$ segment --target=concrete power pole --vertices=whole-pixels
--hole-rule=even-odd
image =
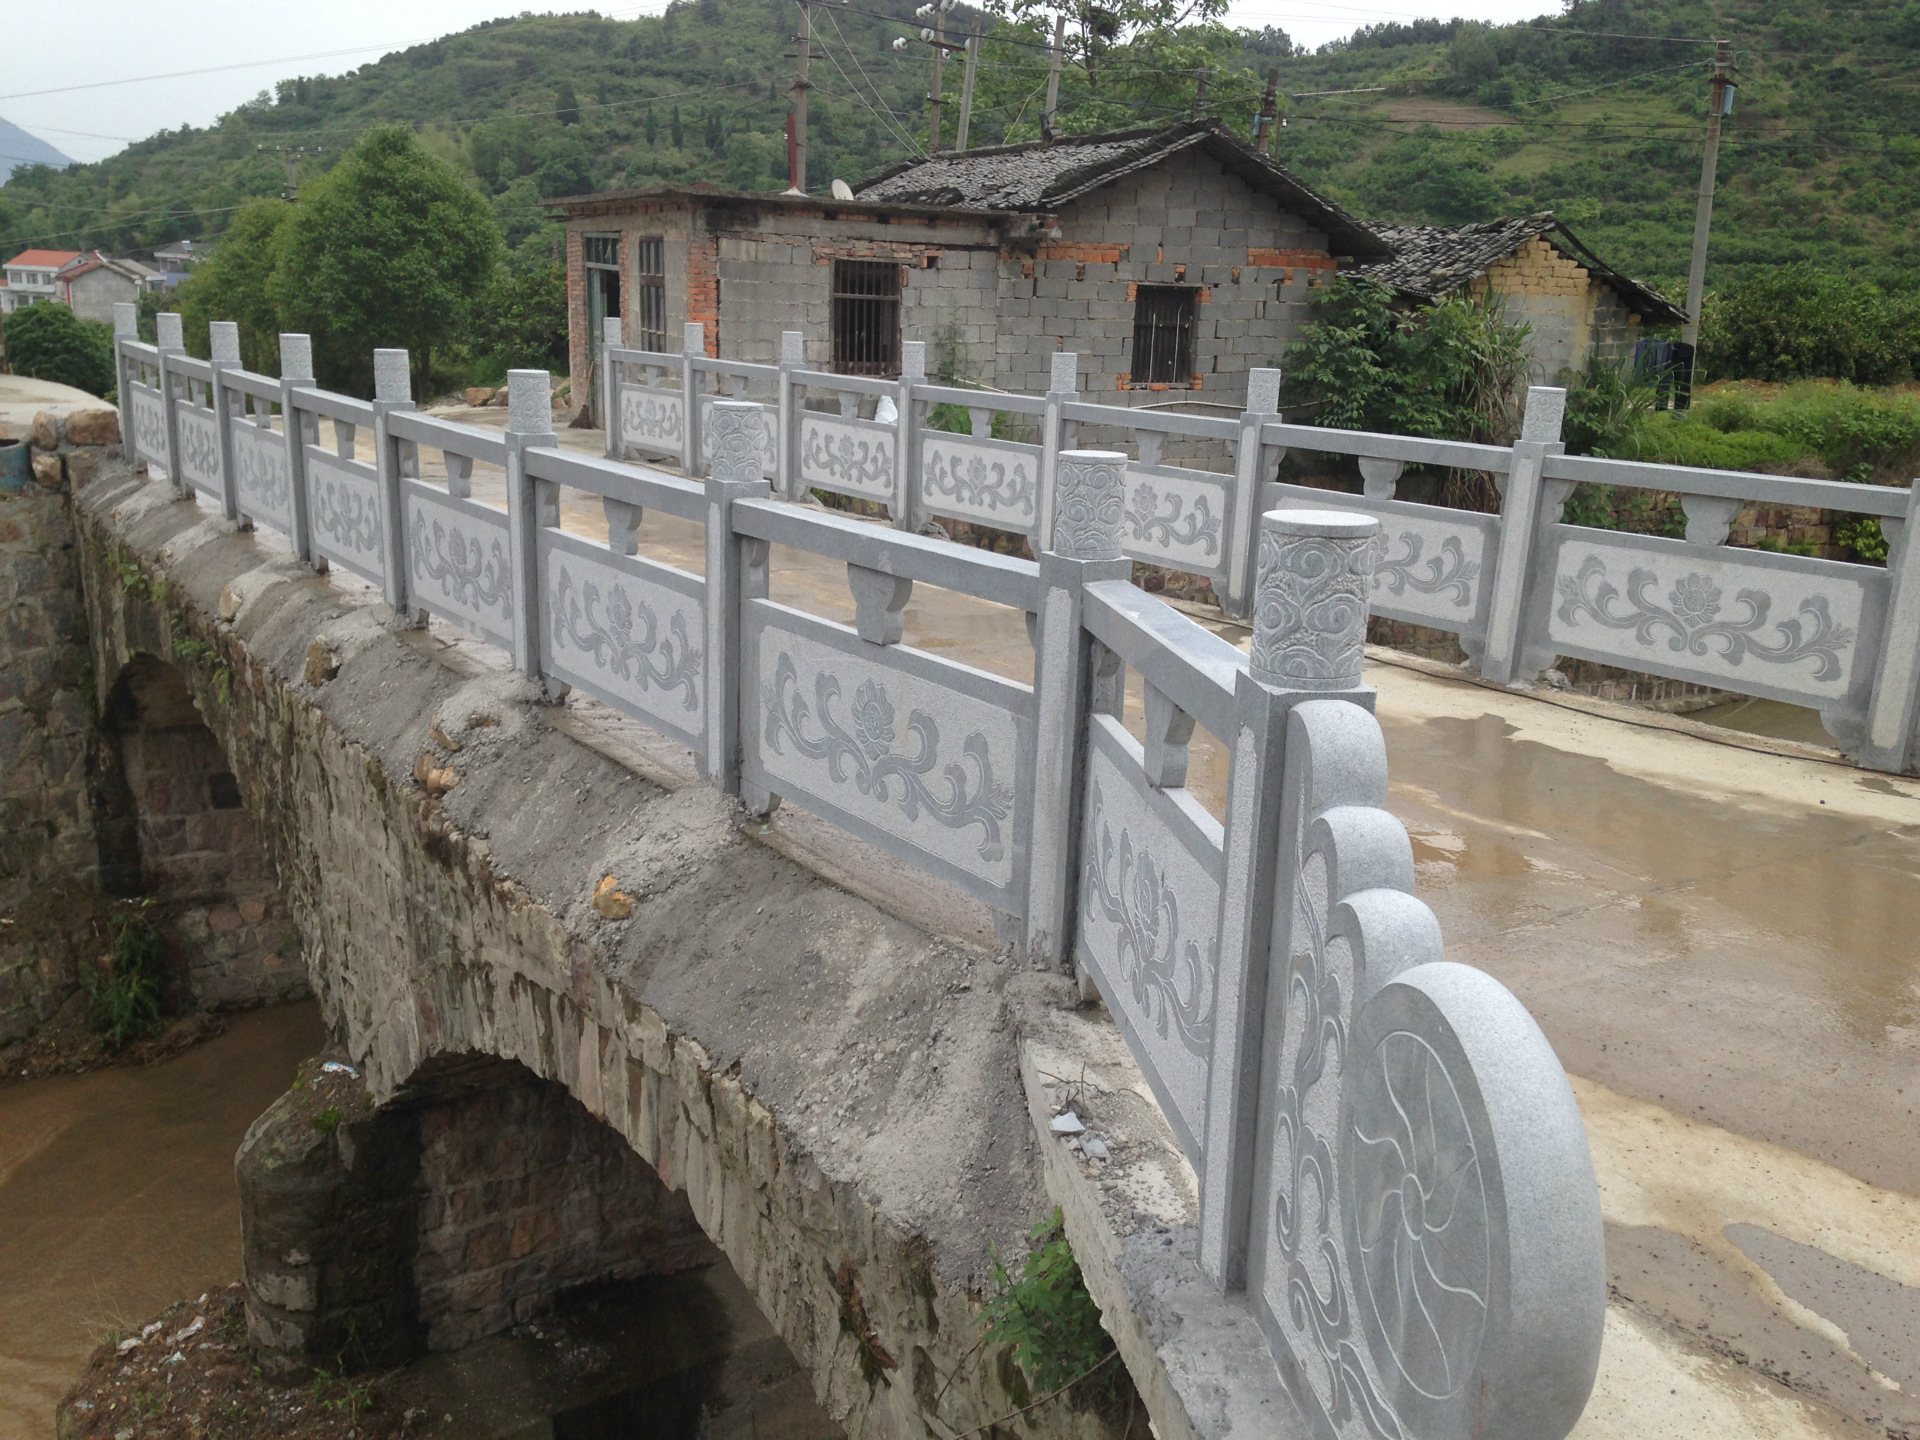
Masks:
[[[1690,405],[1711,220],[1717,173],[1717,158],[1723,118],[1730,111],[1734,88],[1731,75],[1729,40],[1718,40],[1716,46],[1709,92],[1709,122],[1699,189],[1686,303],[1687,320],[1682,334],[1687,372],[1683,406]]]
[[[1279,70],[1277,66],[1269,66],[1267,73],[1267,83],[1255,125],[1254,141],[1256,149],[1271,154],[1274,150],[1278,99],[1278,84]]]
[[[793,101],[793,139],[791,148],[789,193],[805,194],[807,182],[807,107],[809,90],[810,26],[809,0],[799,0],[800,23],[797,39],[797,66],[796,79],[792,87]]]
[[[1064,42],[1065,14],[1056,14],[1056,21],[1051,55],[1045,108],[1042,120],[1042,132],[1043,142],[1050,143],[1057,138],[1057,100]]]
[[[962,94],[956,140],[956,149],[963,152],[968,148],[971,115],[973,104],[976,68],[980,41],[977,21],[975,32],[966,42]]]
[[[943,74],[946,49],[944,0],[939,0],[935,7],[933,43],[934,55],[931,93],[929,97],[930,117],[930,139],[929,154],[940,152],[942,138]]]
[[[1204,66],[1196,71],[1196,89],[1192,115],[1193,121],[1200,121],[1205,118],[1210,70]]]

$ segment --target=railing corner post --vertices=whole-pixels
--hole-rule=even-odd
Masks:
[[[768,494],[761,462],[763,434],[760,406],[751,402],[717,399],[712,407],[705,523],[706,569],[706,742],[701,761],[702,774],[728,795],[742,795],[741,693],[747,669],[743,644],[743,610],[747,601],[766,593],[765,543],[735,536],[732,521],[733,502]]]
[[[1078,356],[1076,352],[1056,351],[1050,358],[1050,375],[1042,421],[1042,450],[1036,506],[1036,535],[1033,547],[1038,553],[1051,549],[1051,531],[1058,508],[1054,499],[1057,483],[1057,471],[1064,440],[1063,406],[1078,397]]]
[[[556,444],[553,427],[551,374],[544,370],[522,369],[508,371],[508,421],[506,433],[506,486],[508,506],[509,565],[515,602],[512,630],[514,668],[531,680],[543,682],[540,647],[539,531],[543,525],[558,524],[557,486],[533,478],[527,473],[526,450]]]
[[[116,389],[116,401],[121,420],[123,455],[129,465],[137,464],[138,456],[132,420],[132,405],[129,390],[128,366],[124,343],[138,340],[138,306],[132,302],[116,302],[113,307],[114,363]]]
[[[311,338],[308,334],[284,333],[279,336],[281,414],[288,465],[289,503],[292,549],[301,562],[310,565],[314,563],[310,532],[309,501],[305,477],[306,422],[292,397],[296,386],[312,386],[314,379]]]
[[[181,467],[181,450],[175,390],[176,377],[169,364],[170,356],[184,354],[182,318],[177,312],[162,312],[156,316],[156,348],[158,364],[158,387],[163,409],[166,461],[169,479],[176,495],[184,499],[193,493]]]
[[[387,605],[402,619],[410,618],[408,607],[408,559],[405,537],[403,478],[408,470],[402,443],[391,435],[389,418],[392,413],[413,410],[409,353],[404,349],[382,348],[374,351],[374,431],[383,573],[383,592]]]
[[[1902,774],[1913,764],[1920,741],[1920,478],[1913,481],[1905,517],[1896,521],[1882,520],[1883,532],[1888,532],[1889,597],[1866,723],[1857,761],[1865,768]]]
[[[691,321],[683,324],[683,340],[681,361],[683,402],[685,411],[681,457],[682,473],[689,478],[699,476],[703,464],[701,435],[699,372],[694,368],[694,360],[705,356],[705,326],[703,322]]]
[[[1344,699],[1371,709],[1375,696],[1362,680],[1368,604],[1379,524],[1371,517],[1346,512],[1289,510],[1259,516],[1253,604],[1254,632],[1248,669],[1237,678],[1232,756],[1227,799],[1212,1048],[1208,1071],[1199,1250],[1202,1270],[1224,1290],[1244,1287],[1251,1225],[1260,1080],[1270,973],[1286,959],[1273,953],[1277,913],[1288,901],[1281,867],[1287,780],[1285,746],[1288,711],[1308,699]]]
[[[902,346],[902,370],[897,384],[895,472],[893,519],[896,528],[911,533],[917,531],[922,519],[917,490],[917,429],[914,423],[914,386],[926,383],[926,346],[924,341],[905,341]]]
[[[1121,452],[1078,450],[1056,453],[1053,516],[1048,531],[1052,544],[1040,553],[1041,607],[1035,628],[1036,646],[1033,803],[1029,840],[1024,948],[1028,963],[1053,968],[1072,958],[1076,864],[1081,793],[1093,681],[1092,641],[1083,628],[1084,588],[1095,581],[1128,579],[1132,566],[1122,553],[1121,529],[1128,457]]]
[[[605,435],[605,456],[617,460],[621,458],[620,421],[620,362],[615,359],[615,353],[624,347],[623,323],[620,318],[610,316],[603,319],[603,348],[601,362],[602,421]]]
[[[784,499],[796,501],[802,498],[798,447],[800,415],[804,402],[802,390],[793,377],[805,367],[804,332],[790,330],[781,332],[778,377],[775,493]]]
[[[225,372],[242,368],[238,325],[230,321],[212,321],[209,326],[211,374],[210,394],[216,428],[219,481],[222,514],[230,522],[238,524],[240,519],[234,449],[231,431],[231,399],[226,383]]]
[[[1260,490],[1265,481],[1263,427],[1279,418],[1278,405],[1283,372],[1276,368],[1260,367],[1249,371],[1246,407],[1238,418],[1234,493],[1228,533],[1228,573],[1225,593],[1218,597],[1224,613],[1242,619],[1250,613],[1255,564],[1259,542]]]
[[[1542,472],[1548,458],[1563,452],[1561,437],[1567,391],[1560,387],[1530,386],[1520,436],[1512,447],[1511,467],[1502,494],[1501,521],[1486,632],[1477,660],[1480,675],[1503,685],[1532,675],[1552,661],[1535,653],[1546,625],[1529,617],[1530,599],[1551,577],[1534,573],[1550,561],[1549,529],[1559,521],[1570,483],[1546,480]]]

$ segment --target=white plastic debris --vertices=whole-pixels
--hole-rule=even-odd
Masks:
[[[891,396],[882,395],[877,402],[874,420],[876,424],[895,424],[898,420],[897,406]]]
[[[125,1355],[142,1344],[142,1339],[138,1336],[132,1336],[121,1341],[116,1348],[118,1354]]]
[[[196,1318],[189,1324],[171,1336],[167,1343],[177,1346],[201,1332],[205,1327],[205,1317],[201,1316]]]
[[[322,1073],[343,1074],[353,1078],[359,1078],[358,1072],[354,1067],[338,1061],[327,1061],[321,1067]]]
[[[143,1328],[140,1333],[142,1339],[150,1338],[161,1330],[164,1326],[164,1321],[155,1320]]]
[[[1050,1129],[1057,1135],[1076,1135],[1084,1131],[1086,1127],[1074,1111],[1068,1110],[1052,1118]]]

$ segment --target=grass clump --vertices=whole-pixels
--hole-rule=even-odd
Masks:
[[[1035,1390],[1043,1395],[1059,1392],[1089,1377],[1116,1353],[1113,1340],[1101,1326],[1099,1310],[1089,1293],[1065,1233],[1062,1211],[1057,1207],[1028,1234],[1034,1245],[1016,1278],[995,1252],[993,1274],[995,1292],[983,1316],[988,1341],[1010,1344],[1015,1361],[1026,1371]]]
[[[132,908],[115,913],[111,921],[111,945],[103,964],[83,975],[93,1025],[109,1051],[115,1053],[155,1032],[160,1027],[165,945],[162,936],[140,908]]]

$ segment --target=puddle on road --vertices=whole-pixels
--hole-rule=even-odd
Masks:
[[[241,1223],[232,1161],[248,1126],[286,1088],[298,1063],[319,1048],[323,1037],[317,1004],[308,1002],[239,1016],[223,1035],[161,1064],[24,1082],[0,1088],[0,1440],[40,1440],[53,1434],[53,1408],[104,1333],[150,1316],[177,1299],[239,1278]]]

